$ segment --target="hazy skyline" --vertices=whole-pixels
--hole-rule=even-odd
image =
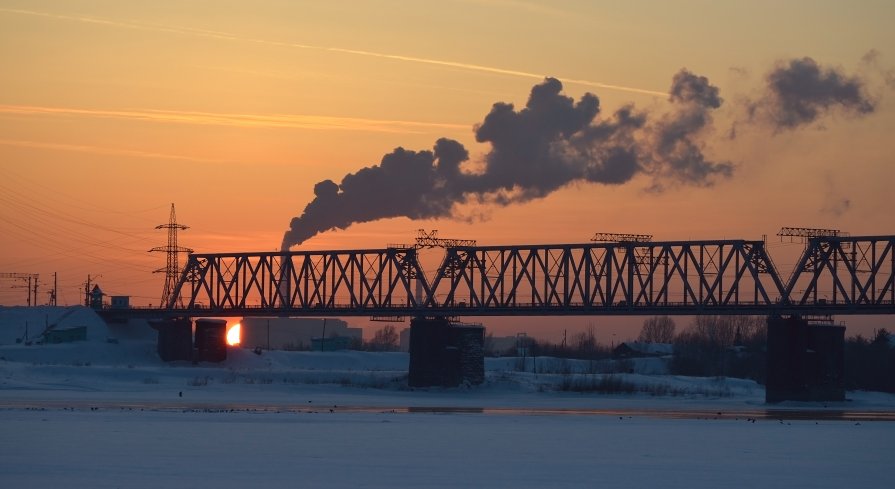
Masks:
[[[424,159],[443,137],[468,151],[468,159],[455,161],[459,178],[447,200],[425,212],[419,199],[399,203],[403,212],[388,211],[335,231],[327,224],[296,249],[373,248],[411,240],[417,228],[438,229],[443,236],[475,239],[484,244],[585,242],[597,231],[653,234],[657,239],[768,238],[779,269],[786,274],[801,245],[777,242],[773,235],[782,226],[838,228],[853,234],[894,234],[891,199],[895,80],[895,35],[888,24],[895,12],[891,2],[607,2],[451,1],[434,4],[395,1],[357,2],[138,2],[0,0],[0,167],[2,171],[0,272],[40,273],[44,292],[53,272],[60,273],[60,304],[77,304],[88,273],[110,294],[132,295],[134,304],[157,304],[164,277],[150,272],[164,265],[164,256],[146,251],[166,241],[155,225],[166,223],[171,202],[186,230],[180,243],[201,252],[271,251],[280,247],[289,224],[315,200],[315,186],[374,168],[397,148]],[[495,132],[495,113],[522,115],[532,94],[549,76],[562,84],[553,101],[598,102],[573,129],[561,121],[538,136],[543,151],[564,156],[555,167],[534,156],[527,179],[505,142],[532,141],[532,135],[507,126]],[[25,293],[2,282],[0,305],[23,304]],[[402,189],[399,180],[394,187],[370,187],[359,201]],[[627,150],[627,167],[607,158]],[[544,183],[561,167],[567,178]],[[443,161],[433,157],[427,164],[435,171]],[[644,118],[637,127],[624,114]]]

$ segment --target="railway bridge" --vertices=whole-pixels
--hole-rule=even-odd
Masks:
[[[424,316],[603,315],[868,315],[895,314],[895,236],[818,236],[806,238],[806,247],[786,278],[774,264],[764,241],[734,240],[685,241],[625,241],[576,244],[495,246],[449,246],[434,270],[424,268],[419,246],[398,246],[361,250],[191,254],[163,309],[133,309],[125,312],[134,316],[369,316],[373,317]]]
[[[845,236],[831,234],[806,236],[804,250],[787,277],[782,276],[761,240],[658,241],[630,239],[579,244],[494,246],[478,246],[470,242],[450,242],[439,263],[428,264],[420,252],[425,244],[358,250],[191,254],[162,309],[105,309],[101,312],[109,321],[138,317],[169,318],[168,334],[160,330],[160,354],[165,334],[191,346],[189,322],[173,318],[253,316],[362,316],[393,319],[411,317],[410,384],[415,385],[455,384],[463,379],[474,383],[483,380],[482,332],[452,326],[450,318],[469,316],[504,316],[763,315],[769,317],[767,400],[838,400],[844,398],[843,326],[809,326],[806,317],[841,315],[889,315],[895,313],[895,236]]]

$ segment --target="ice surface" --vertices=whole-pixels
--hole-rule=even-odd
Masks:
[[[554,387],[569,376],[589,376],[594,364],[540,358],[538,372],[520,371],[518,359],[488,359],[485,385],[452,389],[410,389],[406,387],[407,354],[395,353],[343,352],[262,352],[232,349],[222,364],[164,363],[158,359],[152,334],[106,328],[88,309],[77,310],[65,317],[88,327],[88,342],[53,345],[16,344],[24,320],[38,324],[60,311],[0,310],[0,487],[223,487],[734,487],[890,487],[889,469],[895,452],[895,422],[848,419],[830,420],[821,415],[841,410],[892,413],[895,396],[879,393],[849,392],[849,402],[824,405],[789,403],[774,408],[806,410],[819,415],[809,420],[774,419],[764,416],[763,388],[748,380],[680,377],[656,374],[656,360],[635,365],[635,373],[613,374],[639,387],[661,385],[667,395],[558,392]],[[661,412],[684,413],[692,419],[664,418]],[[465,409],[409,410],[427,406]],[[602,410],[604,414],[572,414],[589,410]],[[749,413],[762,413],[753,422]]]

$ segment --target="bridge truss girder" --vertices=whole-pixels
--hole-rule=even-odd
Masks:
[[[420,305],[416,297],[409,293],[412,281],[422,274],[414,248],[401,249],[392,248],[379,250],[270,253],[198,254],[190,255],[181,279],[175,290],[175,297],[183,297],[184,309],[236,310],[257,309],[272,311],[319,311],[323,309],[375,310],[383,308],[416,308]],[[168,303],[168,309],[174,309],[174,303]]]
[[[764,242],[739,240],[594,243],[558,245],[449,247],[431,281],[422,270],[416,248],[406,247],[366,250],[285,252],[190,255],[167,312],[188,315],[375,316],[617,315],[694,314],[895,314],[895,259],[892,254],[895,237],[827,237],[811,238],[789,281],[784,284],[766,251]]]
[[[548,245],[501,247],[452,248],[447,250],[445,262],[454,264],[454,274],[440,273],[447,267],[441,267],[432,284],[433,296],[425,303],[429,309],[453,306],[460,301],[468,308],[510,308],[554,310],[570,308],[583,313],[604,312],[609,309],[670,308],[733,308],[749,306],[771,307],[779,301],[782,287],[765,252],[763,241],[725,241],[645,243],[597,243],[580,245]]]
[[[895,303],[895,236],[838,237],[808,237],[806,248],[786,286],[786,295],[794,305],[827,304],[837,304],[848,308],[882,306]]]

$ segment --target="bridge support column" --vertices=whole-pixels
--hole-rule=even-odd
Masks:
[[[446,386],[457,386],[462,383],[481,384],[484,380],[484,327],[476,325],[464,325],[452,324],[447,318],[414,318],[411,322],[410,351],[410,360],[408,382],[411,387]]]
[[[226,331],[226,321],[219,319],[198,319],[195,323],[195,343],[193,339],[193,322],[191,318],[183,317],[155,321],[151,321],[151,326],[158,331],[157,351],[162,361],[194,361],[221,362],[226,360],[227,354]]]
[[[844,377],[844,335],[845,327],[828,324],[811,324],[806,320],[796,316],[786,318],[776,317],[768,317],[767,364],[766,402],[775,403],[787,400],[804,401],[841,401],[845,400]]]
[[[194,361],[222,362],[227,359],[226,320],[220,319],[207,319],[203,318],[196,321],[195,336],[195,352]]]
[[[149,324],[158,331],[158,336],[157,351],[160,357],[164,361],[188,361],[192,360],[192,352],[193,348],[192,337],[192,322],[190,318],[176,318],[164,320],[153,321]]]

